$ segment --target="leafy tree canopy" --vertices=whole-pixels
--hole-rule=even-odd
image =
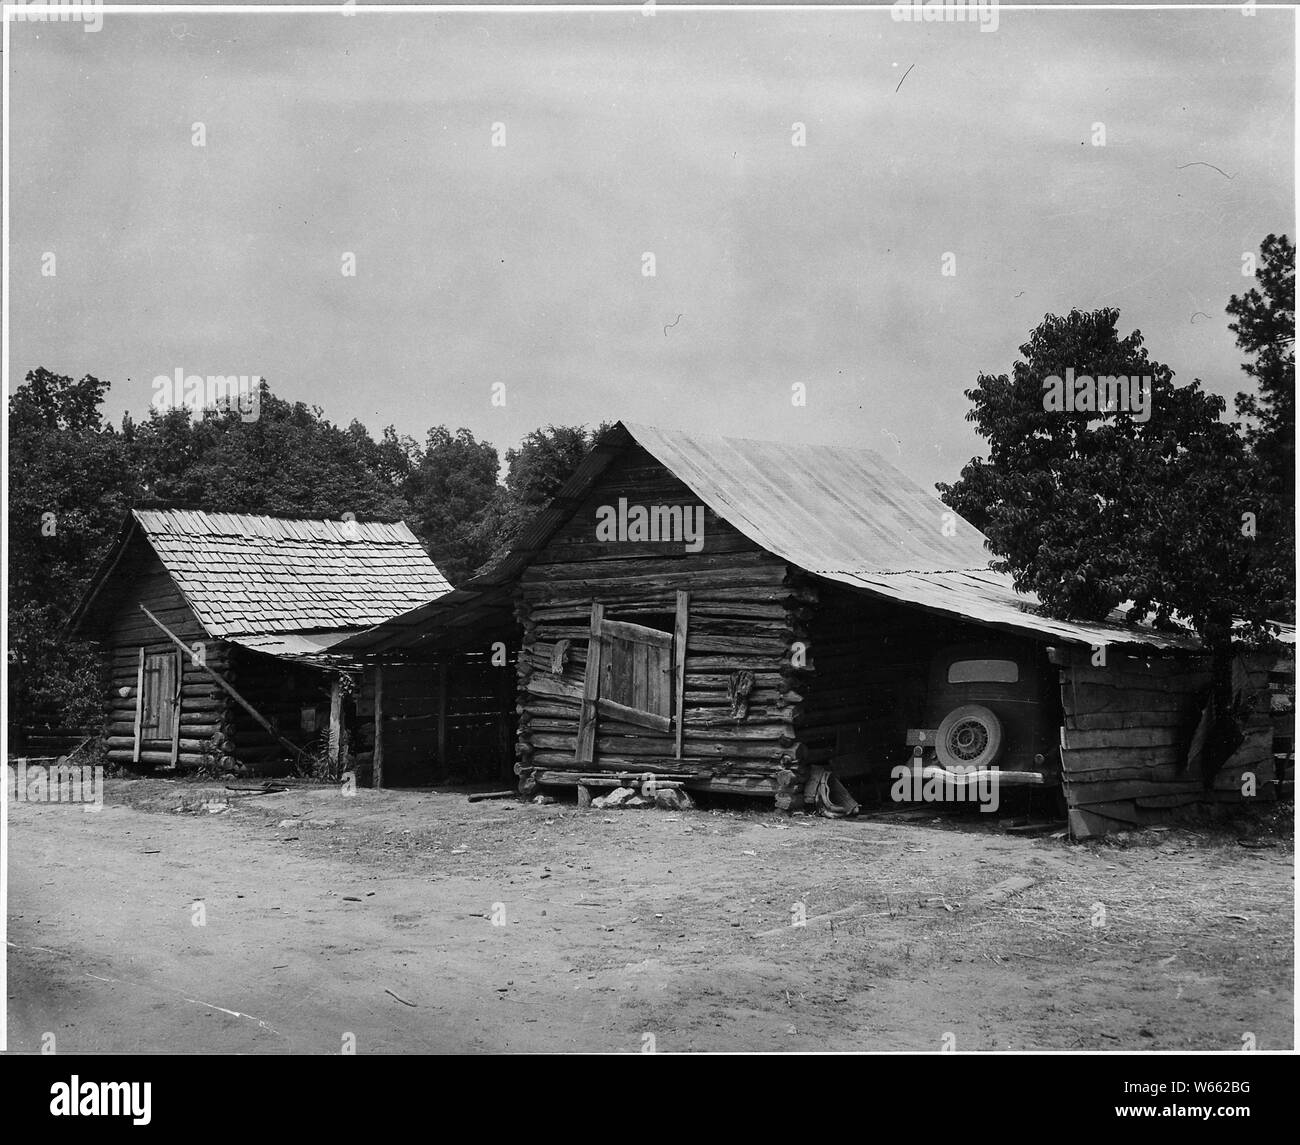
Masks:
[[[411,510],[410,524],[425,542],[435,563],[453,585],[463,583],[492,555],[496,542],[502,492],[497,483],[499,460],[497,449],[488,442],[477,442],[469,429],[461,428],[454,435],[445,427],[430,428],[424,448],[416,454],[403,490]]]
[[[401,517],[408,508],[400,490],[401,445],[387,436],[377,444],[359,422],[344,430],[327,420],[321,408],[277,398],[264,380],[249,417],[233,401],[195,415],[188,408],[152,409],[148,420],[130,429],[140,475],[148,496],[223,511],[337,517],[350,511],[357,517]]]
[[[1011,574],[1018,589],[1036,593],[1049,614],[1099,621],[1125,600],[1133,602],[1132,619],[1149,618],[1162,625],[1183,616],[1213,645],[1227,640],[1235,617],[1262,625],[1272,604],[1257,575],[1247,513],[1252,512],[1244,438],[1221,418],[1226,402],[1202,391],[1199,381],[1178,387],[1169,368],[1149,357],[1139,330],[1121,336],[1116,309],[1045,316],[1021,351],[1010,375],[980,375],[967,396],[973,404],[968,416],[989,444],[989,458],[972,460],[956,484],[939,486],[943,500],[986,532],[998,567]],[[1077,378],[1125,377],[1143,379],[1150,392],[1149,419],[1140,412],[1066,411],[1045,408],[1045,385],[1069,371]]]
[[[1257,568],[1279,617],[1295,620],[1294,556],[1295,552],[1295,314],[1295,247],[1286,236],[1269,235],[1263,242],[1256,270],[1257,287],[1230,299],[1226,312],[1236,320],[1228,325],[1237,337],[1237,345],[1251,357],[1242,368],[1257,384],[1257,392],[1237,395],[1236,412],[1246,420],[1245,436],[1250,453],[1250,481],[1258,518]]]

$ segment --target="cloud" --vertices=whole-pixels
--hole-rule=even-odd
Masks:
[[[1221,316],[1245,250],[1292,226],[1293,42],[1289,17],[1261,10],[1250,20],[1235,12],[1003,12],[995,35],[963,25],[900,25],[877,13],[440,14],[107,16],[102,34],[20,24],[12,28],[12,378],[38,365],[114,379],[113,402],[143,413],[155,373],[263,373],[283,394],[422,437],[429,424],[467,425],[504,448],[537,424],[631,418],[764,436],[878,446],[883,427],[899,436],[902,466],[923,481],[948,480],[978,447],[961,393],[981,371],[1004,372],[1044,312],[1119,304],[1125,329],[1140,327],[1154,356],[1228,394],[1240,385],[1239,357]],[[59,254],[57,279],[38,276],[44,250]],[[808,383],[808,407],[790,407],[791,382]],[[507,382],[507,408],[488,404],[493,381]],[[356,278],[339,274],[343,251],[357,255]],[[207,147],[191,146],[192,123],[205,124]],[[947,251],[957,256],[956,278],[938,273]],[[656,276],[641,275],[643,252],[655,253]],[[495,123],[505,124],[506,147],[490,145]],[[1105,123],[1106,147],[1091,146],[1096,122]],[[805,125],[807,146],[792,146],[793,124]]]

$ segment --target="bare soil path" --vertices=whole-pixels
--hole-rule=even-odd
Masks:
[[[1089,846],[1005,834],[978,820],[873,818],[838,822],[759,811],[579,811],[571,804],[468,803],[463,794],[295,789],[276,795],[232,798],[217,814],[200,807],[206,791],[223,800],[222,784],[112,779],[99,813],[65,805],[9,804],[9,1049],[35,1052],[50,1032],[60,1052],[339,1052],[350,1035],[358,1052],[593,1051],[694,1050],[955,1049],[1239,1049],[1248,1034],[1262,1050],[1292,1046],[1293,855],[1290,840],[1170,830]]]

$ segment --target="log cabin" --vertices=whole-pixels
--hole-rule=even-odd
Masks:
[[[373,671],[447,647],[487,652],[514,634],[515,695],[515,770],[521,791],[612,786],[647,775],[694,790],[765,796],[787,810],[815,800],[832,812],[845,783],[882,788],[901,768],[986,775],[1058,791],[1078,836],[1134,825],[1188,803],[1271,797],[1274,774],[1267,680],[1294,671],[1294,630],[1281,625],[1284,652],[1242,658],[1239,695],[1246,713],[1241,747],[1210,777],[1188,765],[1209,683],[1208,665],[1193,634],[1129,624],[1121,610],[1099,624],[1064,621],[1041,614],[1036,599],[1016,591],[1009,576],[992,570],[984,536],[936,497],[869,450],[714,437],[620,422],[605,434],[550,504],[535,516],[502,559],[458,589],[342,643],[341,649],[370,663]]]
[[[129,515],[113,547],[68,623],[71,635],[97,643],[103,653],[107,757],[112,763],[283,774],[288,768],[337,767],[349,756],[364,768],[372,764],[370,693],[355,662],[333,650],[347,637],[449,591],[449,586],[404,522],[301,519],[177,509],[136,509]]]

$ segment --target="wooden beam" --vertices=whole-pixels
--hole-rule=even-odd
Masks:
[[[205,663],[198,661],[195,657],[194,664],[209,676],[246,710],[254,719],[282,745],[303,759],[310,758],[307,753],[279,734],[272,724],[245,699],[220,675]],[[140,604],[140,609],[183,653],[193,655],[184,642],[152,614],[144,605]],[[143,676],[143,659],[141,660],[141,676]]]
[[[374,671],[375,675],[374,686],[374,741],[372,761],[372,784],[375,789],[383,788],[383,665],[376,664]]]
[[[643,626],[620,621],[604,620],[602,624],[602,631],[605,635],[666,648],[672,643],[672,636],[665,632],[660,632]]]
[[[646,712],[599,697],[595,701],[597,712],[606,716],[613,720],[644,727],[660,732],[666,735],[672,731],[672,720],[668,717]]]
[[[683,755],[685,674],[687,648],[689,592],[685,590],[676,590],[676,613],[673,644],[675,663],[675,702],[673,716],[675,723],[675,757],[680,760]]]
[[[328,746],[328,755],[332,773],[336,775],[340,760],[342,733],[342,683],[336,676],[331,686]]]
[[[596,707],[602,659],[603,604],[594,601],[591,607],[590,634],[585,671],[582,703],[575,749],[575,762],[592,762],[594,758],[597,715]]]
[[[179,760],[182,694],[182,684],[184,669],[184,654],[181,648],[176,648],[176,676],[173,697],[173,730],[171,752],[171,763],[173,767],[177,765]]]
[[[143,694],[145,667],[145,648],[142,644],[139,649],[136,691],[136,701],[134,721],[134,731],[133,762],[137,763],[141,762],[142,731],[143,717]]]

